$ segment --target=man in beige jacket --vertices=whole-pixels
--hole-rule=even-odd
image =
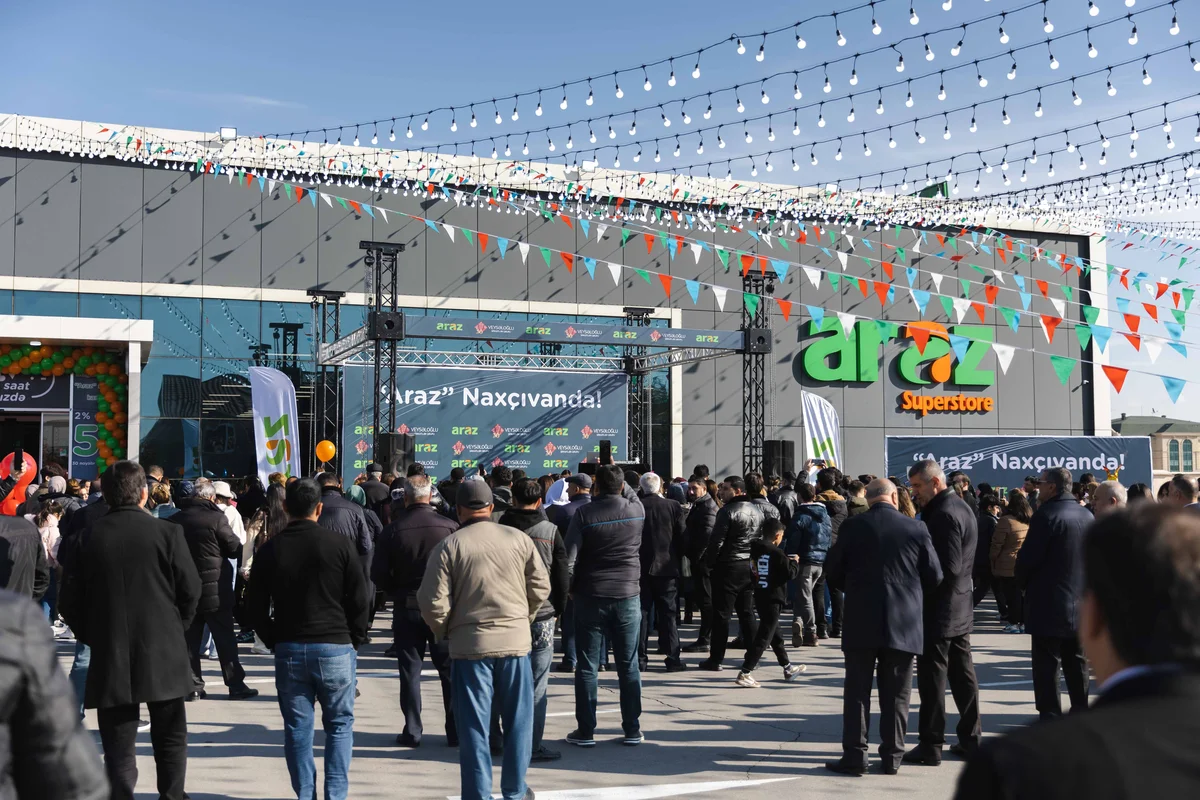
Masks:
[[[550,591],[549,577],[530,537],[520,530],[492,522],[493,496],[484,480],[466,480],[457,489],[456,502],[461,527],[433,550],[417,597],[421,613],[436,639],[448,638],[452,667],[452,699],[459,736],[461,789],[463,800],[491,800],[492,776],[489,732],[493,697],[502,705],[500,714],[505,734],[501,786],[503,800],[532,800],[534,794],[524,783],[532,748],[533,696],[530,625]]]

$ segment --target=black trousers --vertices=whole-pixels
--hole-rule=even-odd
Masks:
[[[753,639],[758,628],[754,613],[753,590],[755,579],[749,559],[717,564],[712,573],[713,599],[713,617],[712,640],[710,646],[710,659],[715,663],[722,662],[727,648],[731,616],[736,611],[743,641],[749,644]]]
[[[972,749],[980,743],[981,731],[978,683],[971,656],[970,634],[955,637],[927,640],[924,653],[917,658],[917,682],[921,702],[918,721],[920,742],[939,751],[944,743],[946,722],[945,693],[948,681],[960,717],[956,730],[960,745]]]
[[[868,760],[868,740],[872,679],[877,680],[880,706],[879,727],[880,740],[879,755],[886,765],[899,768],[904,751],[904,740],[907,730],[914,655],[883,647],[883,649],[848,649],[843,652],[845,665],[843,703],[843,753],[845,761],[866,767]]]
[[[692,577],[694,589],[694,599],[700,613],[701,619],[697,642],[705,644],[709,643],[712,632],[713,602],[713,590],[711,576],[711,569],[708,565],[692,563]]]
[[[400,681],[400,704],[405,721],[404,732],[419,741],[423,736],[421,685],[421,668],[427,649],[440,680],[446,724],[447,737],[452,740],[457,738],[451,699],[451,665],[448,639],[435,643],[432,632],[421,617],[419,610],[407,608],[405,598],[397,600],[397,607],[394,611],[393,627]]]
[[[245,672],[241,665],[238,657],[236,637],[234,633],[232,607],[223,606],[214,612],[197,614],[191,626],[186,633],[186,640],[189,650],[194,692],[204,689],[205,683],[202,675],[200,650],[203,638],[203,631],[206,623],[213,638],[222,672],[224,684],[231,688],[244,686]]]
[[[1089,683],[1087,663],[1077,636],[1066,638],[1032,636],[1031,651],[1035,706],[1040,716],[1044,719],[1063,715],[1059,683],[1060,667],[1067,686],[1072,712],[1084,710],[1088,705]]]
[[[181,697],[171,700],[146,703],[151,725],[150,735],[157,775],[157,789],[160,800],[183,800],[186,796],[184,789],[187,759],[187,729],[185,700]],[[139,703],[99,709],[97,715],[106,771],[110,782],[113,800],[133,800],[138,776],[135,748],[140,709]]]
[[[779,630],[779,624],[783,606],[783,602],[756,594],[755,603],[759,620],[757,632],[749,643],[745,659],[741,670],[748,673],[755,669],[768,645],[772,648],[780,666],[790,665],[790,659]]]
[[[997,602],[1003,595],[1007,612],[1006,617],[1010,624],[1024,623],[1024,599],[1015,577],[996,577],[997,587]]]
[[[639,646],[639,663],[645,665],[648,661],[648,647],[652,606],[653,606],[660,648],[666,651],[666,662],[671,663],[680,662],[680,643],[677,624],[677,577],[644,576],[641,580],[641,626]]]
[[[813,599],[815,611],[817,635],[821,636],[827,633],[825,592],[826,588],[826,577],[824,573],[813,586]],[[843,592],[829,588],[831,618],[828,632],[838,635],[842,632],[843,612]]]

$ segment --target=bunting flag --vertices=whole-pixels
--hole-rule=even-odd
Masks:
[[[453,226],[443,223],[443,227],[448,237],[450,238],[451,242],[455,242],[455,229]]]
[[[596,264],[596,259],[584,257],[583,261],[590,278],[594,279]]]
[[[824,309],[815,306],[807,305],[804,307],[811,318],[817,332],[819,332],[823,324],[825,314]]]
[[[712,287],[718,306],[719,310],[724,310],[725,302],[728,290],[727,287],[714,286]]]
[[[881,305],[881,309],[885,308],[888,300],[889,291],[892,287],[887,283],[879,281],[873,281],[875,292]]]
[[[565,264],[569,273],[573,273],[574,255],[566,252],[560,252],[560,256]]]
[[[752,319],[756,316],[761,299],[759,295],[748,293],[743,293],[743,300],[746,311]]]
[[[1113,331],[1111,327],[1098,325],[1091,325],[1090,327],[1092,336],[1101,353],[1105,353],[1105,349]]]
[[[1086,322],[1090,325],[1094,325],[1098,321],[1100,309],[1090,306],[1084,305],[1086,306],[1082,306],[1083,315]]]
[[[957,358],[960,363],[965,362],[967,357],[967,352],[972,341],[968,338],[957,334],[950,333],[949,336],[950,345]]]
[[[911,288],[914,284],[917,277],[917,269],[913,267],[906,267],[905,272],[909,287]]]
[[[853,330],[855,322],[856,316],[853,314],[845,312],[835,312],[842,329],[845,336],[849,337]]]
[[[906,326],[906,334],[914,340],[919,353],[923,355],[932,331],[926,326],[919,324],[910,324]]]
[[[779,307],[784,318],[785,322],[790,321],[790,315],[792,306],[792,302],[784,299],[776,299],[776,302]]]
[[[1142,303],[1143,307],[1146,311],[1148,316],[1150,316],[1154,321],[1158,322],[1158,309],[1155,305],[1148,303]]]
[[[770,262],[780,281],[785,281],[789,266],[788,261],[772,259]]]
[[[941,294],[942,281],[945,276],[941,273],[931,272],[930,276],[934,283],[935,287],[935,292]]]
[[[699,264],[701,255],[703,249],[700,243],[696,242],[690,245],[694,258],[696,264]]]
[[[970,308],[970,301],[965,298],[952,298],[951,300],[955,313],[957,322],[962,323],[966,313]]]
[[[1069,380],[1074,368],[1077,363],[1077,359],[1056,355],[1051,355],[1050,360],[1057,377],[1064,386],[1068,385]]]
[[[552,251],[546,247],[540,247],[539,250],[545,262],[548,269],[552,269]]]
[[[1119,395],[1121,391],[1129,370],[1127,369],[1111,365],[1102,365],[1103,370],[1112,385]]]
[[[926,291],[914,289],[910,289],[910,295],[918,308],[920,316],[924,316],[926,308],[930,299],[930,293]]]
[[[1040,316],[1040,322],[1048,343],[1052,343],[1057,326],[1062,322],[1062,319],[1044,314]]]
[[[698,304],[700,289],[701,285],[699,281],[686,279],[685,284],[688,293],[692,300],[693,304]]]
[[[1161,353],[1163,345],[1161,341],[1154,339],[1147,339],[1144,343],[1147,355],[1151,363],[1156,363],[1157,359]]]
[[[985,295],[988,305],[994,305],[998,295],[1000,286],[993,284],[985,285]]]
[[[1006,374],[1015,352],[1014,346],[997,343],[992,343],[992,349],[996,356],[997,360],[1003,374]]]
[[[814,288],[819,288],[821,273],[822,272],[818,269],[806,266],[802,266],[802,269],[806,277]]]
[[[1001,307],[1000,310],[1002,316],[1006,322],[1014,332],[1018,332],[1019,322],[1019,312],[1013,309],[1006,307]]]
[[[606,265],[610,272],[610,274],[616,286],[621,286],[621,265],[611,262],[606,262]]]
[[[635,268],[634,272],[640,277],[648,284],[652,283],[651,282],[650,274],[648,270]]]
[[[1160,377],[1167,392],[1173,403],[1177,403],[1186,382],[1178,378],[1161,375]]]
[[[1141,346],[1141,339],[1140,335],[1132,333],[1123,333],[1123,335],[1131,344],[1134,348],[1140,352]]]
[[[729,262],[730,254],[728,251],[718,247],[716,251],[719,258],[724,267],[726,274],[729,270]]]
[[[1080,323],[1076,325],[1074,329],[1080,345],[1081,349],[1086,349],[1091,338],[1091,329],[1088,325]]]
[[[523,264],[527,264],[527,259],[530,248],[529,243],[519,242],[518,247],[522,260]]]

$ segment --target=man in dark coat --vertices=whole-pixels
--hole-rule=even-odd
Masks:
[[[971,655],[970,634],[973,625],[972,574],[978,532],[976,514],[946,483],[945,474],[935,460],[923,460],[909,469],[909,478],[914,494],[921,502],[921,516],[930,534],[944,580],[926,593],[924,605],[924,650],[917,660],[917,679],[920,698],[919,723],[920,744],[904,755],[904,762],[940,766],[945,735],[945,691],[948,680],[959,713],[958,742],[950,750],[957,755],[969,755],[978,745],[981,734],[978,684]]]
[[[498,521],[503,514],[512,506],[512,495],[513,475],[512,470],[503,464],[494,468],[491,474],[492,482],[492,491],[494,503],[494,510],[492,515],[493,521]]]
[[[0,591],[0,696],[0,798],[53,798],[57,800],[108,800],[110,790],[93,738],[81,723],[75,704],[75,697],[57,661],[54,640],[40,608],[25,597],[9,591]]]
[[[926,524],[899,513],[896,486],[887,479],[876,479],[865,490],[869,510],[847,521],[826,558],[825,570],[830,586],[845,592],[845,633],[841,642],[845,664],[843,707],[843,757],[825,767],[841,774],[860,775],[866,772],[872,677],[878,675],[882,770],[895,775],[901,763],[908,718],[914,656],[924,649],[923,612],[925,595],[942,581],[942,573]]]
[[[691,569],[696,604],[699,608],[701,619],[697,641],[681,649],[685,652],[708,652],[712,627],[712,600],[711,567],[707,564],[705,557],[718,511],[715,499],[708,492],[704,478],[693,477],[688,484],[688,497],[692,504],[686,519],[684,534],[685,550]]]
[[[258,691],[245,685],[245,673],[238,656],[233,616],[234,598],[234,571],[230,559],[237,559],[243,545],[234,533],[223,510],[214,503],[216,489],[210,481],[198,485],[196,496],[166,521],[181,527],[202,583],[201,599],[187,634],[193,684],[188,700],[200,699],[207,696],[201,665],[201,648],[206,624],[216,647],[224,681],[229,690],[229,698],[234,700],[247,699],[258,695]]]
[[[824,468],[817,473],[817,501],[825,505],[832,527],[832,542],[836,543],[841,526],[849,516],[848,504],[844,497],[836,490],[840,473],[835,468]],[[823,574],[812,589],[815,606],[817,639],[837,638],[841,635],[843,614],[843,599],[841,591],[829,589],[830,620],[827,628],[826,615],[826,580]]]
[[[1078,503],[1071,493],[1072,477],[1067,469],[1055,468],[1042,471],[1039,487],[1040,502],[1016,561],[1015,574],[1017,584],[1025,589],[1025,630],[1031,637],[1032,672],[1036,708],[1043,719],[1060,716],[1062,711],[1059,683],[1060,663],[1073,709],[1086,707],[1088,696],[1088,670],[1078,633],[1078,610],[1084,584],[1082,550],[1086,531],[1093,520],[1092,514]],[[1144,626],[1153,627],[1152,620],[1143,620]]]
[[[317,481],[322,490],[322,511],[319,523],[321,527],[346,536],[354,543],[364,570],[364,576],[369,576],[373,543],[370,530],[363,508],[345,497],[340,490],[340,479],[333,473],[323,472],[318,475]]]
[[[570,476],[566,480],[569,501],[565,505],[551,506],[546,510],[547,519],[556,525],[564,541],[572,519],[579,509],[592,501],[591,491],[593,484],[591,476],[582,473]],[[574,607],[572,599],[568,596],[566,600],[561,622],[561,646],[562,660],[555,670],[560,673],[574,673],[576,665]]]
[[[72,579],[65,582],[59,608],[78,639],[92,648],[84,701],[86,707],[98,709],[98,721],[106,768],[115,798],[132,800],[137,777],[135,745],[141,703],[148,704],[159,797],[171,800],[183,799],[186,767],[186,719],[184,699],[192,689],[185,632],[195,616],[201,593],[201,581],[180,526],[155,518],[143,510],[148,496],[144,471],[134,462],[120,461],[107,468],[100,478],[109,512],[95,522],[81,546]]]
[[[416,598],[430,554],[438,543],[458,529],[458,524],[435,511],[430,504],[432,489],[428,476],[422,474],[407,478],[404,492],[405,512],[385,528],[379,538],[372,566],[372,580],[377,587],[392,597],[394,606],[393,627],[400,682],[400,703],[405,722],[403,731],[395,739],[402,747],[420,747],[423,733],[420,683],[422,664],[427,648],[440,679],[446,722],[447,740],[451,746],[458,745],[452,710],[449,647],[447,639],[436,643],[428,626],[421,617]]]
[[[768,495],[768,499],[776,506],[780,513],[780,519],[786,533],[796,508],[800,502],[795,487],[795,474],[789,471],[784,473],[782,482],[776,490]]]
[[[640,479],[642,505],[646,511],[640,552],[641,568],[641,635],[639,647],[639,665],[641,670],[647,670],[649,661],[648,648],[652,606],[661,649],[666,651],[666,671],[671,672],[683,671],[686,667],[680,659],[680,643],[677,627],[677,597],[684,536],[685,518],[682,506],[678,502],[661,496],[662,478],[653,472],[642,475]]]
[[[999,500],[995,495],[987,494],[979,498],[978,533],[973,565],[973,605],[978,606],[993,586],[991,570],[990,551],[992,539],[1000,516],[1000,507]],[[1006,619],[1008,614],[1003,592],[997,589],[994,593],[1001,618]]]
[[[719,671],[727,648],[730,619],[736,610],[743,641],[748,645],[753,641],[757,628],[753,602],[753,590],[756,583],[750,558],[749,542],[760,537],[765,517],[762,510],[746,492],[746,483],[738,476],[731,476],[722,485],[729,498],[718,512],[704,558],[712,572],[713,598],[713,630],[709,658],[698,665],[701,670]]]
[[[1082,542],[1085,581],[1080,608],[1079,636],[1099,686],[1099,696],[1088,709],[987,740],[961,773],[956,797],[960,800],[1113,800],[1200,797],[1200,757],[1195,746],[1200,739],[1200,671],[1197,666],[1200,641],[1200,517],[1148,502],[1098,518]],[[1056,500],[1046,499],[1045,506],[1056,506]]]
[[[382,520],[384,513],[384,508],[391,502],[390,490],[387,485],[382,482],[383,468],[378,463],[369,463],[366,470],[368,479],[361,484],[367,500],[367,507],[375,513]]]
[[[40,602],[48,588],[50,580],[50,570],[39,530],[30,521],[20,516],[0,516],[0,588],[15,592]]]

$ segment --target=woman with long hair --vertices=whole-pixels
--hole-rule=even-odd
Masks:
[[[1018,554],[1028,532],[1033,511],[1024,493],[1017,489],[1009,490],[1005,512],[997,523],[991,542],[989,557],[992,573],[1004,594],[1008,608],[1008,626],[1003,629],[1005,633],[1024,633],[1023,610],[1023,597],[1015,577],[1015,566]]]
[[[916,517],[916,511],[910,491],[907,487],[901,484],[896,484],[898,504],[898,509],[905,515],[911,518]]]
[[[44,503],[36,514],[28,514],[24,516],[38,528],[50,571],[50,581],[47,589],[40,602],[47,620],[53,624],[57,616],[57,596],[59,577],[59,568],[57,557],[61,535],[59,531],[59,523],[64,514],[63,505],[55,499]]]
[[[283,530],[290,522],[285,506],[286,491],[283,485],[272,483],[266,492],[265,499],[246,527],[246,541],[243,549],[241,570],[244,581],[248,581],[255,552],[274,536]],[[252,652],[263,656],[271,652],[255,633],[253,640]]]

